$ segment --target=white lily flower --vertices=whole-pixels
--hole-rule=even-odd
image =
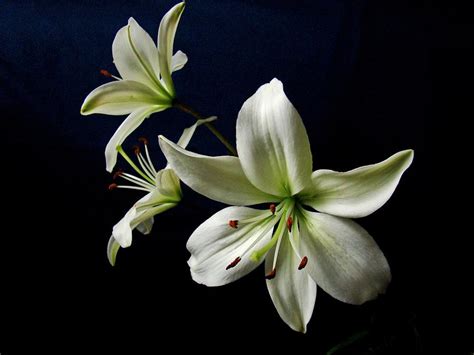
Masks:
[[[116,163],[117,157],[117,149],[130,134],[147,118],[154,113],[159,112],[171,107],[176,95],[171,73],[180,69],[185,65],[188,59],[184,52],[178,51],[173,56],[173,44],[176,31],[185,3],[181,2],[168,11],[161,21],[158,33],[158,45],[156,46],[149,35],[133,18],[129,19],[128,24],[119,30],[112,45],[112,50],[114,61],[121,78],[112,75],[105,70],[101,71],[104,75],[118,79],[116,81],[102,85],[91,92],[86,98],[81,108],[81,114],[86,115],[97,113],[111,115],[122,115],[129,114],[126,120],[122,123],[108,143],[105,151],[107,171],[111,172]]]
[[[134,185],[119,185],[115,183],[109,185],[109,189],[121,188],[138,190],[148,192],[145,196],[136,202],[133,206],[117,224],[113,227],[113,231],[108,243],[107,252],[108,259],[112,266],[115,264],[117,253],[120,247],[126,248],[130,246],[132,242],[132,232],[136,227],[142,234],[150,234],[154,221],[154,216],[176,206],[180,201],[182,196],[179,179],[171,168],[167,165],[164,169],[157,171],[151,161],[147,145],[149,144],[146,139],[141,138],[145,148],[145,154],[141,153],[139,148],[135,146],[135,151],[140,167],[137,166],[120,147],[118,149],[121,154],[132,167],[137,172],[139,176],[121,172],[114,173],[114,178],[119,177],[131,182]],[[199,120],[193,125],[184,130],[177,144],[181,147],[185,148],[188,144],[196,129],[199,125],[213,121],[217,118],[213,116],[206,119]]]
[[[189,152],[160,135],[160,145],[169,163],[183,182],[196,191],[214,200],[237,206],[223,209],[201,224],[192,234],[187,244],[191,256],[188,262],[192,277],[196,282],[210,286],[220,286],[236,280],[253,270],[264,260],[268,291],[281,318],[295,331],[305,332],[315,304],[317,285],[336,299],[351,304],[361,304],[383,293],[391,279],[390,269],[386,259],[374,240],[362,227],[346,217],[364,217],[381,207],[392,195],[403,173],[413,161],[413,150],[407,150],[397,153],[380,163],[341,173],[328,170],[318,170],[312,173],[312,158],[308,137],[300,116],[286,96],[281,82],[274,78],[270,83],[264,85],[244,103],[237,120],[237,149],[239,158],[229,156],[211,157]],[[239,207],[271,202],[268,210]],[[308,211],[305,206],[310,206],[319,212]]]

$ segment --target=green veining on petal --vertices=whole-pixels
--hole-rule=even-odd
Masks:
[[[127,29],[127,33],[130,45],[132,49],[138,60],[148,75],[157,86],[170,100],[173,100],[173,96],[166,90],[153,73],[153,72],[145,63],[139,54],[131,38],[130,25],[128,25]]]

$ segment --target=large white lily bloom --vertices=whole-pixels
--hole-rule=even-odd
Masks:
[[[165,14],[160,24],[158,34],[158,45],[156,46],[149,35],[133,18],[129,19],[128,24],[118,31],[112,45],[112,51],[114,62],[121,78],[113,76],[117,80],[103,85],[95,89],[87,96],[81,108],[81,114],[86,115],[97,113],[111,115],[122,115],[129,114],[126,120],[122,123],[108,143],[105,151],[107,171],[111,172],[116,163],[117,157],[117,149],[130,134],[147,118],[153,113],[162,111],[172,106],[172,102],[176,95],[171,73],[180,69],[185,65],[188,59],[184,52],[178,51],[173,56],[173,44],[175,35],[180,18],[185,6],[184,2],[176,5]],[[108,76],[112,76],[106,72]]]
[[[413,150],[400,151],[381,163],[366,166],[347,172],[319,170],[312,173],[312,158],[308,137],[300,116],[286,96],[281,82],[275,79],[258,89],[256,93],[244,103],[237,120],[237,149],[239,158],[227,156],[211,157],[190,152],[160,136],[160,145],[169,163],[183,182],[196,191],[214,200],[237,206],[226,208],[216,213],[197,228],[186,243],[191,256],[188,262],[194,281],[210,286],[219,286],[235,281],[257,267],[264,259],[268,291],[281,318],[294,330],[305,332],[315,304],[317,285],[338,300],[353,304],[360,304],[384,292],[391,278],[389,266],[383,254],[371,236],[360,226],[347,218],[366,216],[381,207],[392,195],[403,173],[413,161]],[[239,207],[271,202],[268,210]],[[309,211],[304,206],[310,206],[319,212]]]
[[[176,206],[180,201],[182,196],[179,179],[171,168],[167,165],[164,169],[157,171],[152,162],[148,150],[146,139],[142,139],[145,149],[145,154],[141,153],[138,147],[134,148],[140,167],[137,166],[119,146],[119,151],[138,174],[138,176],[122,172],[117,172],[114,176],[124,179],[132,183],[132,185],[125,185],[111,184],[109,188],[121,188],[138,190],[148,192],[145,196],[136,202],[120,221],[113,227],[113,231],[108,243],[107,254],[109,262],[114,266],[117,253],[120,247],[126,248],[130,246],[132,242],[132,232],[136,227],[142,234],[150,234],[154,221],[154,216]],[[199,120],[193,125],[184,130],[177,144],[181,147],[185,148],[188,144],[198,126],[204,123],[213,121],[217,118],[213,116],[206,119]]]

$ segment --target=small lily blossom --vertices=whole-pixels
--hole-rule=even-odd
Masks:
[[[117,148],[119,152],[135,171],[137,175],[126,173],[118,170],[114,175],[114,180],[119,178],[128,181],[132,185],[125,185],[114,183],[109,185],[109,190],[120,189],[132,189],[146,192],[147,194],[135,203],[133,206],[117,224],[113,228],[112,235],[109,240],[107,248],[107,253],[108,259],[112,266],[115,264],[117,253],[120,247],[126,248],[130,246],[132,242],[132,232],[135,228],[145,235],[151,232],[154,221],[154,216],[176,206],[180,201],[182,196],[180,184],[180,180],[168,164],[164,169],[157,171],[150,158],[148,147],[148,141],[142,137],[140,140],[144,146],[145,154],[142,153],[140,148],[137,145],[134,150],[139,166],[137,166],[121,147]],[[177,144],[183,148],[187,146],[197,127],[204,123],[213,121],[217,118],[214,116],[203,120],[199,120],[193,125],[184,130]]]
[[[168,11],[161,21],[158,33],[158,42],[157,47],[149,35],[133,18],[129,19],[128,24],[118,31],[112,45],[112,52],[115,65],[121,77],[114,76],[105,70],[100,70],[103,75],[117,80],[98,87],[87,96],[81,108],[81,114],[86,115],[94,114],[121,115],[129,114],[125,121],[121,124],[107,145],[105,152],[107,171],[111,172],[116,163],[117,157],[117,149],[132,132],[147,118],[154,113],[159,112],[171,107],[176,95],[174,84],[171,77],[172,72],[179,70],[185,65],[188,59],[184,52],[178,51],[173,56],[173,43],[178,24],[186,3],[181,2]]]
[[[272,300],[281,318],[294,330],[304,332],[311,317],[316,299],[317,285],[336,299],[351,304],[361,304],[384,293],[391,279],[390,268],[384,255],[368,232],[349,218],[367,216],[382,206],[392,195],[403,173],[412,164],[413,150],[400,151],[380,163],[366,166],[347,172],[336,172],[328,170],[318,170],[312,173],[312,158],[308,136],[300,116],[286,96],[281,82],[274,78],[270,83],[263,85],[243,105],[237,120],[237,157],[226,156],[212,157],[189,152],[160,135],[160,146],[170,165],[182,181],[199,193],[214,200],[235,206],[225,208],[209,218],[193,232],[187,244],[191,256],[188,262],[192,277],[196,282],[209,286],[220,286],[239,279],[264,262],[266,283]],[[243,206],[268,203],[268,209],[260,210]],[[308,210],[308,206],[319,212]]]

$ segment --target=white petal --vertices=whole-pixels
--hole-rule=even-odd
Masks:
[[[144,29],[132,18],[130,18],[127,25],[120,29],[115,38],[112,47],[114,62],[122,78],[126,80],[131,80],[143,83],[151,88],[159,89],[159,73],[160,73],[157,48],[152,39]],[[167,95],[162,89],[161,93]]]
[[[268,193],[280,196],[292,196],[311,184],[312,159],[308,137],[302,121],[298,113],[284,93],[282,83],[274,78],[271,82],[260,87],[255,94],[246,101],[239,113],[237,123],[237,149],[244,172],[253,185]]]
[[[365,166],[346,172],[336,172],[328,170],[319,170],[314,172],[312,177],[314,188],[314,196],[303,199],[303,203],[308,205],[319,211],[338,216],[353,218],[366,216],[372,213],[381,207],[390,198],[398,184],[404,171],[409,167],[413,159],[413,150],[405,150],[395,154],[381,163]]]
[[[149,106],[137,110],[131,113],[122,123],[109,141],[107,145],[105,150],[106,164],[106,170],[110,172],[112,171],[116,163],[117,159],[117,147],[121,145],[126,138],[137,128],[138,128],[145,118],[149,117],[152,113],[161,111],[167,108],[163,106]]]
[[[384,293],[391,279],[390,269],[385,257],[372,237],[359,225],[351,220],[332,216],[324,214],[304,211],[300,221],[300,234],[301,252],[309,258],[305,269],[323,290],[340,301],[352,304],[361,304],[369,300],[375,299],[378,295]]]
[[[305,270],[297,270],[301,261],[293,251],[287,235],[285,235],[282,240],[277,260],[276,268],[276,274],[274,278],[266,281],[267,287],[273,302],[280,316],[293,330],[305,333],[307,324],[311,317],[315,303],[317,289],[316,284]],[[272,272],[275,247],[267,255],[265,263],[265,274]]]
[[[178,203],[172,202],[159,204],[146,208],[142,208],[138,207],[139,203],[136,204],[137,214],[134,219],[130,222],[130,226],[133,230],[139,225],[145,222],[150,219],[156,215],[164,212],[176,206]]]
[[[157,191],[166,199],[166,202],[179,202],[181,199],[181,192],[180,181],[178,177],[175,172],[171,169],[162,169],[157,173],[156,180]]]
[[[136,228],[139,232],[145,235],[147,235],[152,232],[151,231],[154,223],[154,218],[152,217],[140,223]]]
[[[130,246],[132,242],[132,232],[131,223],[137,214],[136,208],[132,207],[118,223],[113,227],[112,236],[120,245],[121,247],[125,248]]]
[[[182,134],[177,143],[177,145],[183,148],[186,148],[190,141],[197,127],[201,125],[202,124],[211,122],[217,119],[217,117],[215,116],[211,116],[210,118],[197,120],[193,125],[189,127],[184,129]]]
[[[143,204],[150,201],[153,196],[151,192],[138,201],[113,228],[112,235],[120,245],[121,247],[125,248],[130,246],[132,242],[132,233],[134,229],[141,225],[141,233],[147,234],[150,232],[153,225],[152,218],[156,215],[176,206],[176,203],[164,203],[148,206],[147,208],[143,208]]]
[[[86,98],[81,108],[81,114],[88,115],[98,113],[112,115],[121,115],[128,114],[138,109],[155,105],[166,106],[170,107],[171,103],[169,99],[163,99],[158,96],[156,92],[151,89],[147,86],[138,82],[126,80],[121,80],[108,83],[101,86],[92,91]]]
[[[120,250],[120,245],[115,239],[113,236],[111,236],[108,242],[107,249],[107,256],[109,263],[113,266],[114,266],[116,262],[116,258],[119,248]]]
[[[233,220],[241,220],[252,218],[263,218],[268,215],[267,211],[262,211],[245,207],[228,207],[214,214],[194,231],[187,243],[187,248],[192,255],[188,262],[193,280],[207,286],[220,286],[236,280],[247,274],[258,266],[263,260],[256,262],[250,259],[251,251],[242,256],[244,251],[256,241],[259,236],[263,238],[253,247],[257,250],[270,241],[272,230],[268,230],[269,225],[261,222],[253,225],[244,225],[241,221],[236,229],[229,226],[228,221]],[[241,261],[234,267],[226,270],[227,266],[238,257],[242,257]],[[276,223],[276,218],[274,218],[272,224]],[[266,225],[268,232],[264,233]]]
[[[173,82],[171,78],[171,74],[173,66],[172,64],[173,46],[175,35],[180,18],[185,6],[184,2],[177,4],[166,13],[160,24],[158,34],[158,51],[159,63],[162,77],[167,89],[171,96],[175,96],[175,91]]]
[[[238,158],[229,156],[211,157],[190,152],[185,150],[162,136],[159,136],[160,140],[160,146],[170,165],[182,181],[199,193],[211,199],[221,202],[233,205],[249,205],[267,202],[273,202],[281,200],[281,198],[264,193],[253,186],[248,180],[243,172]]]
[[[186,63],[187,63],[188,59],[187,55],[181,51],[179,50],[173,55],[171,64],[172,68],[172,72],[177,71],[183,68]]]

